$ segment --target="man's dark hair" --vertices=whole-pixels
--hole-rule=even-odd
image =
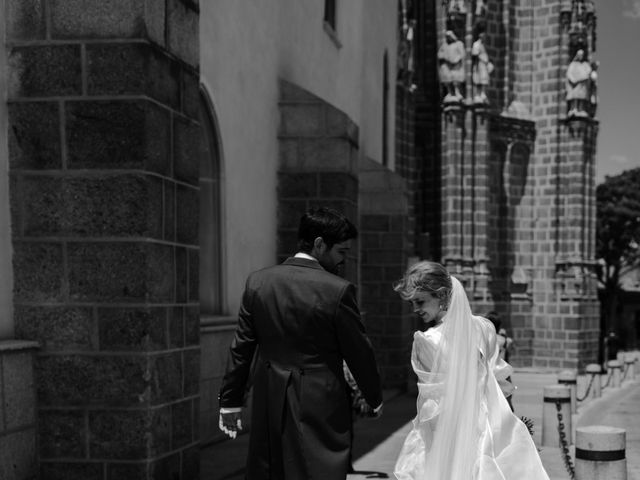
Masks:
[[[501,321],[499,313],[495,311],[491,311],[487,313],[486,312],[485,318],[489,320],[493,324],[497,334],[500,329],[501,325],[502,321]]]
[[[333,247],[336,243],[340,243],[357,237],[358,233],[356,228],[344,215],[337,211],[326,207],[310,209],[301,218],[298,231],[298,247],[299,251],[307,253],[311,252],[313,248],[313,243],[316,238],[321,237],[329,249]]]

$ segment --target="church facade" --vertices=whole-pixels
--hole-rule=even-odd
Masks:
[[[92,0],[86,1],[6,0],[2,5],[0,105],[0,374],[20,381],[0,383],[4,405],[30,405],[16,425],[0,424],[0,442],[11,447],[19,479],[35,474],[48,478],[198,478],[199,445],[221,440],[216,399],[246,275],[295,253],[297,219],[310,206],[327,205],[343,211],[357,223],[360,234],[345,273],[358,287],[364,323],[375,346],[386,389],[401,390],[410,382],[408,356],[416,320],[390,287],[410,263],[424,258],[440,261],[462,280],[476,313],[497,310],[515,343],[514,365],[553,369],[581,367],[597,359],[599,308],[594,274],[596,111],[597,107],[596,16],[591,0],[493,1],[284,0],[275,2],[172,0]]]

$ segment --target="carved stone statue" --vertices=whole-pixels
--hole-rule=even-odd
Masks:
[[[484,33],[480,32],[477,39],[472,46],[472,79],[474,87],[474,103],[480,104],[484,104],[488,103],[488,98],[486,93],[486,89],[489,84],[489,76],[493,71],[494,67],[489,58],[484,43]]]
[[[486,2],[483,0],[476,0],[475,16],[478,17],[484,17],[486,13]]]
[[[590,89],[592,69],[591,65],[585,57],[584,50],[579,49],[567,69],[566,78],[566,96],[568,112],[568,117],[579,116],[588,116],[590,97]]]
[[[447,93],[444,99],[444,103],[460,102],[463,98],[461,91],[461,86],[465,79],[464,62],[466,54],[463,42],[459,40],[451,30],[447,30],[445,34],[445,41],[441,46],[438,52],[439,72],[440,82],[446,87]]]

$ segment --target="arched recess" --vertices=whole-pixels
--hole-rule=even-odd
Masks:
[[[199,184],[200,188],[199,237],[200,252],[199,295],[201,317],[211,317],[224,315],[224,278],[223,256],[222,173],[222,152],[218,124],[211,100],[205,89],[201,86],[200,93],[200,118],[203,134],[202,150],[200,162],[200,175]]]

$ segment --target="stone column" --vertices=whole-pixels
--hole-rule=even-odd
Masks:
[[[9,59],[9,141],[16,337],[40,341],[42,348],[36,362],[40,472],[41,478],[149,479],[164,476],[195,480],[199,470],[197,426],[199,366],[198,247],[198,178],[200,127],[198,121],[198,6],[195,0],[70,0],[9,0],[7,20]]]
[[[347,115],[313,94],[289,82],[280,81],[280,109],[281,119],[279,136],[280,148],[280,164],[278,192],[278,261],[283,260],[294,253],[297,245],[297,233],[300,217],[308,208],[323,206],[333,208],[345,214],[356,225],[358,214],[357,202],[358,198],[358,128]],[[355,284],[358,280],[357,241],[352,246],[349,260],[346,265],[346,277]]]
[[[359,190],[361,267],[360,283],[361,307],[366,316],[367,331],[375,348],[385,388],[404,388],[407,382],[408,370],[413,333],[416,328],[414,315],[409,313],[406,304],[392,288],[394,282],[401,278],[407,266],[411,242],[411,236],[407,228],[409,221],[409,196],[405,180],[379,163],[367,158],[360,161]]]

